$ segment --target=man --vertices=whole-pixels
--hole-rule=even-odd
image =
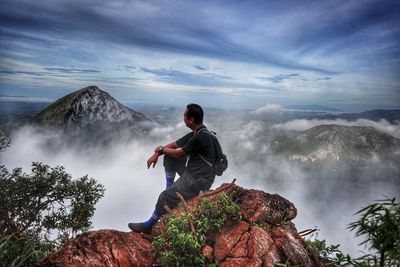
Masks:
[[[198,104],[188,104],[184,114],[184,124],[193,131],[174,142],[163,146],[156,147],[154,154],[147,160],[147,167],[156,166],[159,156],[164,155],[164,165],[166,177],[166,189],[160,194],[153,213],[149,220],[141,223],[129,223],[128,226],[131,230],[137,232],[150,233],[153,226],[162,215],[166,213],[164,206],[167,206],[172,209],[177,206],[180,200],[176,197],[176,192],[180,193],[184,199],[189,199],[199,194],[200,191],[204,191],[210,189],[215,178],[214,168],[205,161],[212,162],[216,162],[216,154],[211,134],[203,124],[203,109]],[[174,182],[176,173],[181,177]]]

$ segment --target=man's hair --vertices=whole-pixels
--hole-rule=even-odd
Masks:
[[[201,106],[197,104],[192,103],[187,105],[187,110],[186,115],[187,113],[188,118],[193,118],[195,123],[198,124],[202,124],[203,122],[203,118],[204,114],[203,110]]]

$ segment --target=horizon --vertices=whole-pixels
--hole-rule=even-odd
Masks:
[[[271,103],[266,103],[266,105],[259,107],[235,107],[231,106],[219,107],[215,105],[209,105],[205,102],[202,106],[209,109],[236,110],[248,111],[252,112],[263,111],[260,113],[269,112],[311,112],[338,113],[359,113],[377,110],[400,110],[400,106],[387,106],[375,105],[363,106],[363,108],[354,108],[340,109],[330,106],[326,106],[315,103],[301,105],[297,104],[287,105],[282,105]],[[78,91],[78,90],[67,93],[59,97],[37,97],[10,95],[0,94],[0,102],[13,102],[33,103],[50,104],[60,99],[68,94]],[[120,103],[132,109],[143,107],[152,107],[175,108],[182,108],[188,103],[165,103],[145,101],[124,101],[113,97]]]
[[[261,108],[269,104],[282,106],[299,105],[319,105],[334,108],[348,112],[357,112],[375,109],[400,109],[400,92],[398,72],[400,68],[400,3],[396,1],[365,1],[361,6],[358,1],[324,2],[255,1],[250,2],[214,1],[193,2],[179,1],[122,1],[105,2],[94,0],[84,5],[78,1],[43,1],[36,3],[24,0],[13,1],[5,0],[0,5],[0,94],[36,98],[56,99],[94,83],[123,103],[137,102],[178,106],[193,102],[212,107],[247,109]]]

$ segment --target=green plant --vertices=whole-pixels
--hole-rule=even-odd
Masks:
[[[0,262],[6,266],[24,266],[32,264],[46,256],[55,249],[58,245],[53,242],[49,241],[39,240],[34,236],[30,236],[25,233],[20,234],[14,233],[2,237],[0,240]]]
[[[363,256],[356,258],[351,258],[350,255],[344,255],[339,249],[339,245],[327,245],[325,240],[305,240],[309,250],[318,254],[330,265],[341,266],[354,266],[359,267],[382,266],[400,266],[400,203],[396,202],[396,198],[387,198],[382,200],[379,200],[355,213],[361,216],[358,220],[350,224],[348,228],[352,231],[356,230],[356,236],[365,236],[365,240],[360,244],[365,244],[368,251]]]
[[[86,176],[73,180],[71,176],[61,167],[50,168],[50,167],[41,163],[32,163],[32,174],[23,173],[20,168],[14,170],[10,173],[4,168],[0,178],[0,219],[1,217],[0,231],[1,235],[16,233],[28,232],[33,235],[38,236],[52,231],[52,234],[57,234],[58,238],[68,238],[80,232],[85,231],[90,228],[91,224],[90,219],[94,212],[96,203],[104,195],[104,187],[94,180]]]
[[[90,229],[92,217],[95,209],[95,205],[104,194],[104,187],[93,179],[86,176],[76,179],[72,179],[71,175],[65,172],[63,167],[52,168],[42,163],[32,163],[32,170],[30,174],[23,173],[20,167],[9,172],[4,165],[0,165],[0,266],[19,266],[32,264],[57,248],[60,244],[79,233]],[[0,133],[0,152],[7,148],[9,141]]]
[[[203,199],[199,205],[199,208],[187,213],[182,211],[179,215],[173,214],[166,215],[162,218],[161,233],[155,237],[152,244],[155,251],[155,255],[164,266],[215,266],[215,264],[207,261],[203,254],[202,250],[207,244],[207,234],[211,232],[220,231],[224,224],[228,221],[241,219],[240,210],[238,204],[234,202],[230,196],[224,193],[219,193],[217,200]],[[194,233],[189,224],[189,218],[191,218],[196,230]]]
[[[365,240],[360,244],[365,244],[368,249],[372,249],[377,251],[378,255],[373,253],[367,258],[371,261],[376,261],[376,258],[379,258],[379,266],[400,266],[400,203],[396,202],[396,198],[387,198],[382,200],[377,200],[376,203],[370,205],[362,209],[355,214],[360,214],[360,218],[356,221],[350,224],[348,228],[352,231],[356,230],[356,236],[364,236]]]
[[[342,251],[339,248],[340,245],[327,245],[325,240],[314,239],[312,240],[310,239],[305,241],[308,249],[312,252],[317,254],[324,259],[327,263],[327,265],[340,266],[346,265],[352,261],[350,255],[344,255]]]
[[[194,223],[196,227],[200,233],[205,234],[209,232],[219,231],[228,219],[234,220],[240,220],[241,216],[239,206],[232,199],[232,198],[225,193],[220,193],[217,203],[209,199],[205,199],[200,203],[196,219]]]
[[[348,254],[344,255],[342,251],[339,249],[339,245],[327,245],[325,240],[321,240],[315,239],[313,240],[306,240],[308,250],[319,255],[325,261],[328,266],[346,266],[363,267],[367,267],[378,266],[379,259],[376,255],[370,254],[366,254],[362,256],[357,258],[353,258]],[[388,264],[387,266],[399,266],[391,264],[393,265]]]

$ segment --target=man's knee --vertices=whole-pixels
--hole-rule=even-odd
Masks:
[[[181,174],[185,167],[186,157],[184,158],[175,158],[170,156],[164,155],[163,162],[163,166],[164,166],[166,170],[175,171]]]
[[[156,210],[157,214],[162,215],[166,214],[165,206],[166,206],[171,209],[175,208],[178,204],[180,201],[176,195],[177,190],[172,187],[169,187],[171,188],[165,190],[160,193],[158,200],[156,204]]]
[[[163,215],[166,213],[165,206],[172,209],[173,208],[177,205],[178,201],[179,201],[175,195],[175,191],[166,189],[168,190],[166,190],[162,191],[159,196],[158,201],[157,200],[155,211],[156,209],[157,214],[162,215]]]
[[[174,170],[175,168],[174,169],[175,162],[173,157],[166,155],[164,155],[163,162],[163,167],[164,165],[165,169]]]

